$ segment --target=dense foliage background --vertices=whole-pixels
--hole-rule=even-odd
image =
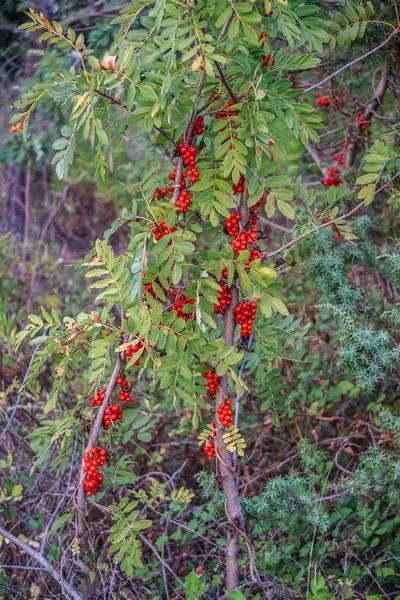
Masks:
[[[115,1],[4,1],[1,7],[0,289],[0,598],[28,598],[218,598],[399,599],[399,374],[400,370],[399,139],[400,9],[395,2],[290,1],[237,3],[205,1],[133,2],[125,6],[140,13],[125,41],[120,41],[126,21],[117,17],[126,4]],[[240,163],[244,165],[251,205],[258,201],[258,251],[268,256],[249,271],[236,265],[242,291],[261,305],[251,339],[234,338],[240,355],[223,353],[222,318],[212,312],[218,296],[222,267],[233,259],[226,247],[225,217],[243,202],[230,189],[238,180]],[[98,409],[88,406],[98,384],[106,388],[115,364],[115,348],[149,334],[141,367],[129,365],[126,378],[135,381],[123,421],[101,433],[99,445],[108,451],[100,493],[86,500],[83,533],[78,490],[82,455]],[[237,532],[227,516],[219,469],[198,444],[198,436],[214,418],[215,397],[206,390],[201,374],[215,367],[219,376],[228,374],[245,455],[234,456],[232,467],[246,525]],[[205,119],[205,134],[193,142],[198,146],[200,179],[193,184],[194,200],[189,215],[178,215],[158,196],[181,153],[176,149],[192,112],[200,73],[207,73],[199,104]],[[74,48],[40,39],[45,27],[30,34],[17,27],[26,21],[28,8],[75,31]],[[178,228],[179,272],[156,279],[172,257],[153,259],[169,246],[153,243],[153,217]],[[115,300],[112,291],[99,299],[87,276],[102,260],[113,274],[115,255],[123,301]],[[173,288],[198,303],[198,312],[175,332],[189,331],[185,348],[172,335]],[[239,580],[236,591],[226,592],[226,534],[240,537]],[[233,97],[248,104],[227,139],[213,113]],[[210,189],[215,164],[229,154],[233,144],[236,161],[215,194]],[[104,84],[90,115],[84,111],[85,79],[80,69],[82,55],[90,75],[90,93],[96,95],[95,76]],[[190,54],[190,30],[194,23],[206,20],[212,36],[200,38],[207,49]],[[231,20],[225,40],[216,41],[235,4],[245,21]],[[159,88],[168,84],[168,93],[154,109]],[[253,156],[252,136],[260,142],[260,162]],[[139,54],[138,63],[126,54],[131,44]],[[124,79],[115,81],[115,56]],[[207,288],[203,268],[215,277]],[[141,252],[145,226],[149,248]],[[175,27],[176,39],[161,32]],[[252,88],[243,100],[243,81]],[[69,84],[45,87],[64,78]],[[80,116],[82,129],[72,134]],[[250,256],[238,255],[243,267]]]

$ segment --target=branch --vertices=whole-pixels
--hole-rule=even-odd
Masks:
[[[95,93],[109,100],[113,104],[120,106],[128,110],[126,105],[122,102],[114,97],[103,91],[99,89],[94,89]],[[175,141],[166,130],[163,129],[154,125],[154,128],[167,138],[177,149],[177,145]],[[129,110],[133,113],[136,107],[133,107]]]
[[[82,596],[69,584],[65,580],[59,571],[58,571],[39,553],[32,548],[27,544],[15,536],[11,533],[0,527],[0,534],[18,547],[23,550],[43,566],[44,570],[56,581],[58,582],[62,590],[66,596],[75,600],[82,600]]]
[[[224,72],[221,66],[218,62],[214,61],[214,63],[220,76],[221,80],[232,99],[237,104],[240,100],[235,93],[230,84],[227,77]]]
[[[117,379],[118,378],[124,363],[124,353],[121,353],[118,358],[106,390],[103,403],[100,407],[90,433],[88,442],[83,453],[88,452],[91,448],[95,446],[101,430],[104,415],[115,387]],[[79,483],[77,499],[78,523],[78,533],[81,538],[83,537],[87,529],[86,521],[84,517],[85,505],[85,492],[83,482],[85,475],[83,468],[85,464],[82,455],[81,473]],[[130,341],[131,336],[127,339]]]
[[[389,68],[385,67],[382,72],[379,84],[372,99],[365,107],[363,114],[364,121],[368,121],[374,113],[376,108],[381,104],[388,86],[389,76]],[[345,166],[348,168],[352,166],[357,145],[358,135],[360,135],[362,123],[359,123],[357,129],[357,135],[355,139],[351,139],[346,150],[345,159]]]
[[[268,254],[265,259],[266,261],[270,258],[279,254],[285,250],[287,250],[300,241],[309,235],[319,230],[329,226],[335,223],[335,221],[342,219],[343,220],[347,219],[355,213],[364,206],[364,201],[362,201],[351,210],[349,212],[342,215],[333,220],[324,223],[297,237],[280,248]],[[390,185],[390,183],[400,176],[400,171],[399,171],[380,188],[375,192],[374,197],[384,189]]]
[[[311,86],[307,88],[303,91],[303,94],[307,93],[324,85],[324,84],[344,71],[377,51],[383,47],[400,31],[400,27],[397,27],[383,42],[363,55],[352,61],[346,64],[336,71],[318,83]]]

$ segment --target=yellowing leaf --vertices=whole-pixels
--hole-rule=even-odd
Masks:
[[[203,55],[199,55],[194,61],[192,64],[192,70],[195,71],[201,70],[202,66],[203,68],[204,59]]]

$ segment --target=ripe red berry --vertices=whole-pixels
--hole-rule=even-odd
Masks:
[[[187,313],[183,312],[183,308],[184,306],[189,304],[193,305],[195,304],[195,300],[187,298],[185,295],[182,295],[178,297],[177,296],[172,306],[172,310],[174,310],[177,312],[177,316],[185,321],[186,321],[190,318],[192,313]]]
[[[221,288],[218,298],[218,303],[214,305],[214,311],[219,314],[224,314],[226,310],[230,304],[232,297],[229,291],[228,286],[222,281],[218,281]]]
[[[272,69],[274,68],[275,64],[275,59],[273,55],[272,54],[268,54],[268,55],[262,57],[263,63],[263,64],[262,68],[264,69],[269,67]]]
[[[203,374],[203,378],[204,376],[207,380],[207,383],[203,384],[205,386],[203,387],[208,387],[210,395],[215,395],[219,384],[220,378],[216,372],[215,370],[211,370]]]
[[[97,493],[99,487],[103,482],[103,475],[98,470],[98,466],[102,466],[105,464],[107,457],[106,449],[91,448],[90,451],[84,454],[83,458],[85,465],[82,470],[86,473],[83,483],[87,496],[91,496]]]
[[[241,337],[246,337],[252,335],[252,329],[253,323],[256,317],[257,306],[255,302],[246,301],[240,303],[233,309],[237,323],[241,326]]]
[[[228,397],[224,403],[219,406],[217,410],[217,415],[218,413],[219,420],[224,427],[229,428],[233,423],[233,413],[231,407],[232,402]]]

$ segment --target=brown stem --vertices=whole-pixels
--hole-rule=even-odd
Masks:
[[[64,579],[60,572],[55,569],[44,557],[43,555],[36,551],[27,544],[0,526],[0,535],[9,540],[19,548],[31,556],[35,560],[42,565],[44,569],[54,580],[58,582],[65,596],[73,599],[74,600],[82,600],[82,596]]]
[[[232,88],[227,77],[226,76],[221,66],[218,62],[214,61],[214,63],[220,76],[220,78],[222,82],[232,99],[237,104],[240,100]]]
[[[26,178],[24,194],[24,233],[22,249],[21,266],[21,276],[24,277],[25,271],[25,267],[27,251],[29,234],[30,210],[30,199],[31,177],[31,170],[32,162],[29,157],[27,165]]]
[[[364,206],[364,202],[362,201],[351,210],[349,212],[342,215],[333,220],[326,222],[297,237],[278,249],[268,254],[265,259],[266,260],[281,253],[285,250],[287,250],[300,241],[309,235],[319,230],[329,226],[333,224],[338,220],[345,220],[351,216]],[[376,191],[374,197],[384,189],[390,185],[390,183],[400,176],[400,170],[395,175]]]
[[[89,451],[93,447],[95,446],[101,430],[104,415],[109,402],[115,387],[117,379],[120,373],[124,363],[124,354],[121,353],[118,358],[106,390],[103,403],[100,407],[90,433],[88,442],[85,448],[84,453]],[[78,534],[83,539],[87,530],[87,526],[85,518],[85,492],[83,484],[85,473],[81,469],[81,473],[78,490],[77,499]],[[83,469],[85,463],[82,456],[82,469]]]
[[[239,536],[244,528],[244,519],[233,466],[233,454],[228,450],[222,438],[224,429],[219,420],[217,409],[224,403],[228,393],[228,380],[225,374],[220,380],[216,396],[216,417],[217,429],[216,440],[218,465],[225,497],[225,509],[229,523],[227,529],[226,560],[226,589],[237,589],[239,577],[238,555],[239,549]],[[231,287],[230,292],[232,296],[231,303],[224,316],[224,342],[226,346],[232,346],[234,342],[234,336],[236,323],[233,309],[238,303],[238,288],[235,283]],[[247,191],[247,185],[245,185],[239,208],[242,228],[246,226],[248,220]]]

